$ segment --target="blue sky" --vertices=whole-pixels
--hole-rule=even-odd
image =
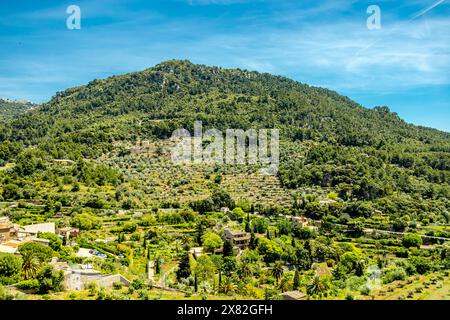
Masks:
[[[268,0],[107,0],[102,1],[2,0],[0,4],[0,97],[45,102],[57,91],[112,75],[142,70],[168,59],[188,59],[195,63],[234,68],[242,68],[283,75],[308,84],[327,87],[347,96],[367,107],[386,105],[409,122],[450,131],[450,0],[355,1],[351,0],[308,1]],[[81,8],[81,30],[68,30],[66,26],[66,8],[73,3]],[[381,30],[369,30],[365,24],[369,15],[366,11],[369,5],[378,5],[381,10]]]

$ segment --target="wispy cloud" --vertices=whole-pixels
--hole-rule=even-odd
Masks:
[[[436,2],[432,4],[432,5],[425,8],[416,14],[410,19],[413,20],[414,20],[426,14],[433,9],[441,4],[447,0],[440,0]]]

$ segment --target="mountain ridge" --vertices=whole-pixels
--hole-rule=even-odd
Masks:
[[[52,99],[35,110],[32,117],[50,115],[56,119],[46,119],[52,123],[60,118],[84,119],[84,124],[110,116],[119,116],[136,112],[152,118],[169,121],[177,118],[186,118],[186,113],[198,112],[200,120],[206,120],[207,125],[214,125],[233,127],[233,121],[215,120],[209,117],[212,107],[206,106],[208,99],[201,99],[206,95],[211,94],[210,100],[221,100],[221,106],[233,104],[245,107],[245,103],[258,103],[261,110],[273,113],[271,122],[269,115],[262,120],[256,108],[243,112],[239,109],[245,123],[236,119],[236,126],[247,128],[253,124],[257,126],[290,125],[306,132],[313,130],[315,134],[334,135],[338,142],[352,145],[377,144],[369,137],[382,132],[396,135],[398,140],[412,138],[426,143],[429,139],[434,144],[437,140],[450,138],[450,134],[436,129],[413,125],[407,123],[386,107],[366,108],[348,98],[328,89],[310,86],[284,77],[238,69],[227,69],[194,64],[187,60],[169,60],[142,71],[113,76],[100,80],[94,80],[85,85],[71,88],[57,93]],[[346,126],[358,128],[364,139],[353,137],[347,141],[339,141],[339,137]],[[329,127],[322,122],[329,120],[340,124],[330,123]],[[285,112],[293,112],[294,119],[286,115]],[[189,107],[173,106],[178,102]],[[384,120],[386,125],[373,125]],[[192,104],[188,99],[198,103],[198,107]],[[31,125],[33,121],[26,120],[26,115],[24,120]],[[84,114],[93,116],[87,120]],[[290,132],[290,136],[295,136],[296,132]],[[24,127],[24,123],[16,127]],[[44,136],[41,132],[36,136]]]

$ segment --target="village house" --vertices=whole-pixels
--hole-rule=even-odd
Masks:
[[[8,217],[1,217],[0,220],[0,243],[8,240],[17,238],[17,234],[18,226],[11,223]]]
[[[225,229],[224,232],[224,237],[223,235],[224,240],[231,240],[232,243],[234,247],[236,247],[240,249],[244,249],[249,245],[251,236],[250,233],[238,230]]]
[[[66,290],[85,290],[90,283],[97,283],[100,288],[111,288],[114,283],[120,283],[125,286],[129,286],[131,282],[120,274],[108,275],[103,275],[100,271],[93,269],[91,265],[79,266],[71,266],[65,262],[58,262],[57,259],[53,259],[51,263],[58,270],[62,270],[65,276],[64,279],[64,283]]]
[[[55,234],[55,230],[56,230],[54,221],[49,223],[46,223],[27,225],[19,228],[18,233],[18,238],[20,239],[24,239],[28,237],[37,237],[38,233],[50,233]]]
[[[42,224],[32,225],[21,227],[19,225],[11,223],[8,217],[0,217],[0,253],[5,253],[18,254],[18,250],[19,246],[28,242],[33,242],[42,244],[48,246],[50,240],[37,238],[37,232],[49,232],[54,231],[54,223],[50,224]]]
[[[283,300],[302,300],[306,299],[307,295],[306,294],[299,291],[291,291],[289,292],[285,292],[281,294]]]
[[[332,276],[332,272],[326,263],[321,263],[313,265],[313,269],[315,269],[315,275],[319,277],[328,277]]]
[[[57,234],[67,239],[72,238],[78,237],[80,234],[80,233],[79,229],[70,227],[65,227],[57,230]]]
[[[302,227],[307,227],[308,225],[308,219],[304,216],[293,216],[291,220],[295,224]]]
[[[196,259],[202,255],[203,255],[203,247],[194,247],[190,249],[189,252],[192,256]]]
[[[310,230],[317,231],[320,226],[321,222],[322,221],[316,221],[308,218],[304,216],[293,216],[291,219],[291,220],[294,224],[303,228],[309,228]]]

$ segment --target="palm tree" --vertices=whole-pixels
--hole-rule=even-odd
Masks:
[[[29,252],[25,252],[22,256],[23,263],[22,264],[22,274],[23,278],[27,280],[35,277],[40,266],[40,262],[39,260],[33,253]]]
[[[222,285],[222,290],[224,294],[232,293],[236,291],[237,286],[235,285],[230,277],[227,277]]]
[[[275,263],[272,269],[272,274],[275,278],[276,280],[277,285],[279,280],[283,275],[284,273],[283,267],[283,264],[279,261]]]
[[[253,273],[253,269],[251,264],[247,261],[242,261],[239,267],[238,273],[241,278],[245,278],[250,277]]]
[[[318,276],[315,276],[312,282],[308,285],[307,286],[307,290],[308,294],[313,295],[321,295],[326,292],[329,288],[329,285],[327,281],[325,281]]]

